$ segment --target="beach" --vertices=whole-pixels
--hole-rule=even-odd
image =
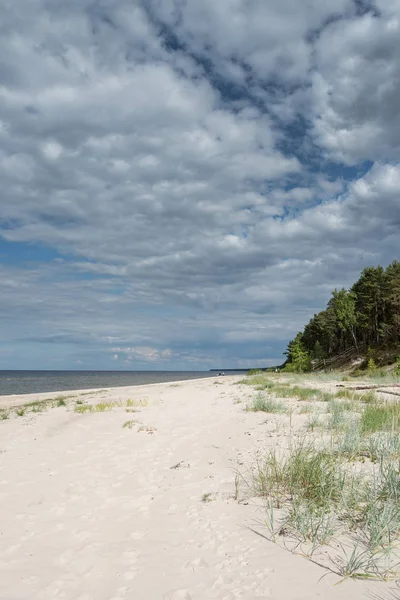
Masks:
[[[265,538],[265,509],[259,498],[242,496],[234,486],[237,473],[244,473],[265,448],[275,444],[279,435],[277,416],[244,411],[244,406],[255,391],[239,384],[240,375],[101,390],[81,390],[60,394],[40,394],[0,398],[0,406],[4,408],[54,398],[53,407],[35,412],[23,409],[0,422],[0,598],[7,600],[200,600],[259,600],[365,599],[371,592],[380,593],[382,583],[347,580],[336,586],[341,577]]]

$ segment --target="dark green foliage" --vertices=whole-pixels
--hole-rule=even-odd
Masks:
[[[302,340],[302,335],[300,332],[293,341],[289,343],[287,354],[289,360],[289,364],[285,368],[286,371],[303,373],[310,370],[311,362],[310,356]]]
[[[365,268],[360,277],[350,290],[343,289],[334,291],[326,309],[315,315],[305,327],[288,346],[286,353],[288,358],[285,369],[289,371],[308,371],[313,361],[323,364],[323,360],[354,350],[370,348],[365,365],[372,359],[370,366],[375,364],[374,348],[400,346],[400,262],[394,261],[385,270],[382,266]]]

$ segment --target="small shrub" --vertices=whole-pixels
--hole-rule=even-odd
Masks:
[[[350,374],[352,378],[357,378],[362,377],[364,376],[364,372],[360,369],[359,368],[355,370]]]
[[[66,405],[65,398],[61,397],[55,400],[57,400],[57,407],[67,406]]]
[[[368,367],[367,367],[369,375],[375,375],[377,371],[377,367],[375,362],[373,358],[371,357],[368,361]]]
[[[18,409],[15,410],[17,411],[15,411],[17,415],[21,417],[25,415],[26,409],[22,408]]]
[[[394,372],[396,376],[400,376],[400,357],[397,357],[396,362],[395,370]]]

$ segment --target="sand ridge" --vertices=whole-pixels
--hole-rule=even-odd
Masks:
[[[72,404],[39,413],[29,413],[0,422],[0,599],[5,600],[209,600],[261,599],[298,600],[351,598],[357,600],[380,588],[379,584],[348,581],[334,587],[338,579],[311,562],[290,553],[253,532],[263,518],[263,511],[256,502],[238,503],[235,498],[235,468],[249,464],[257,452],[270,442],[265,424],[266,414],[246,413],[239,401],[252,392],[234,384],[241,378],[235,376],[95,391],[66,392],[65,396],[84,394],[84,402],[118,402],[122,405],[110,411],[76,414]],[[147,400],[134,412],[126,412],[124,405],[128,399]],[[133,421],[131,428],[122,426],[128,420]]]

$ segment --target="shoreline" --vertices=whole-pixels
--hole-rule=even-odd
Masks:
[[[205,380],[220,380],[221,376],[211,376],[202,378],[151,383],[134,385],[118,386],[106,388],[82,388],[67,390],[58,390],[50,392],[38,392],[23,394],[14,394],[0,395],[0,409],[27,404],[31,402],[46,400],[50,400],[58,396],[62,396],[66,399],[75,397],[81,395],[91,395],[108,393],[121,393],[126,390],[134,390],[140,388],[144,388],[158,386],[166,386],[171,385],[175,386],[180,384],[192,382],[196,383]],[[20,404],[16,405],[14,403],[17,399],[21,399]],[[239,375],[233,376],[223,376],[227,379],[230,377],[243,377]],[[11,404],[6,404],[8,402]]]

